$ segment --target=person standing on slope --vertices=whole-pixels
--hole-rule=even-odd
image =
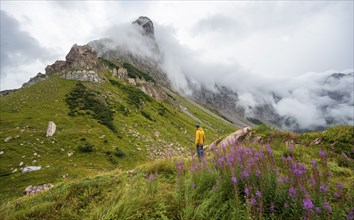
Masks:
[[[197,150],[198,158],[200,162],[202,158],[202,157],[204,153],[203,151],[203,147],[205,140],[205,135],[203,129],[198,125],[196,125],[196,136],[195,143]]]

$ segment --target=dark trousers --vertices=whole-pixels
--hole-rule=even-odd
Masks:
[[[198,145],[196,146],[197,148],[197,152],[199,161],[201,161],[201,159],[204,153],[203,149],[203,145]]]

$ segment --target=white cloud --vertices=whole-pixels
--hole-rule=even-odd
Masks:
[[[336,85],[322,82],[335,70],[353,71],[353,25],[353,1],[318,1],[302,2],[290,1],[262,2],[257,1],[205,2],[199,1],[195,2],[147,1],[140,2],[94,1],[34,1],[29,2],[17,1],[1,2],[3,11],[19,22],[18,30],[26,32],[42,51],[50,50],[50,63],[44,63],[44,59],[34,59],[1,69],[1,90],[5,89],[16,88],[57,59],[63,59],[73,44],[84,44],[92,40],[110,36],[119,46],[127,42],[137,51],[150,56],[149,48],[144,48],[137,36],[127,25],[140,16],[147,16],[154,22],[156,39],[165,58],[164,67],[177,88],[186,90],[186,75],[190,80],[200,82],[211,87],[215,82],[240,91],[241,102],[251,105],[261,100],[272,100],[270,93],[274,92],[284,98],[273,106],[283,115],[290,115],[298,120],[301,126],[315,126],[325,124],[324,117],[334,116],[341,120],[354,120],[351,114],[353,95],[344,98],[343,103],[336,103],[327,95],[323,95],[323,90],[332,91],[345,90],[347,94],[354,86],[346,81],[336,81]],[[21,51],[21,56],[30,57],[26,51]],[[11,78],[4,78],[4,74],[8,75],[11,70]],[[2,39],[7,33],[1,31]],[[12,52],[5,50],[1,54]],[[309,112],[305,116],[302,111]],[[43,66],[39,67],[41,61]]]

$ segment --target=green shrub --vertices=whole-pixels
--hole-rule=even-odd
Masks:
[[[135,87],[130,85],[126,85],[120,82],[114,80],[110,80],[111,84],[119,88],[123,91],[128,95],[127,100],[129,104],[134,106],[140,109],[144,106],[144,102],[147,101],[151,102],[152,100],[152,98],[143,92],[139,89]]]
[[[106,126],[118,135],[118,132],[113,122],[113,112],[111,108],[103,97],[98,92],[91,90],[87,88],[79,81],[69,94],[66,99],[67,104],[69,105],[70,111],[67,115],[74,116],[80,115],[80,111],[90,112],[93,111],[89,115],[96,119],[100,123]]]
[[[132,65],[128,63],[124,63],[123,66],[126,70],[127,68],[128,76],[131,78],[138,78],[143,79],[147,81],[153,81],[154,83],[154,79],[146,73],[143,72],[137,68]]]
[[[155,121],[150,115],[150,114],[145,111],[141,111],[141,114],[147,119],[151,121]]]
[[[92,152],[94,148],[93,145],[89,144],[87,144],[79,146],[80,153],[81,152]]]
[[[118,149],[117,148],[115,153],[114,153],[117,157],[121,157],[125,156],[125,153],[122,151]]]

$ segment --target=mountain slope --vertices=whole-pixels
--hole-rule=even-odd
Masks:
[[[158,100],[153,97],[159,98],[157,84],[147,81],[143,77],[129,78],[135,73],[125,73],[126,78],[121,78],[113,74],[116,67],[124,71],[123,64],[119,66],[106,60],[97,59],[97,71],[75,69],[71,64],[65,68],[58,69],[46,74],[47,78],[29,87],[23,88],[0,98],[1,113],[0,134],[1,145],[0,152],[1,198],[20,195],[26,186],[47,183],[52,183],[80,178],[105,171],[120,168],[128,169],[142,162],[164,157],[168,155],[188,155],[193,148],[195,124],[200,123],[206,131],[208,142],[233,131],[235,127],[229,122],[222,120],[220,116],[207,114],[201,107],[197,107],[171,91],[164,92],[160,89],[162,100]],[[53,137],[45,137],[48,121],[52,121],[57,125],[57,130]],[[41,170],[22,174],[19,169],[26,166],[41,166]],[[84,81],[97,78],[99,82]],[[68,80],[68,75],[78,80]],[[91,74],[95,76],[86,77]]]
[[[0,210],[4,219],[28,219],[32,218],[53,219],[223,219],[254,219],[259,218],[272,219],[301,219],[305,217],[317,219],[350,219],[353,214],[353,163],[343,163],[345,159],[330,148],[334,141],[343,146],[351,146],[354,140],[353,127],[345,126],[328,129],[325,133],[310,133],[302,135],[286,132],[273,131],[269,129],[259,128],[255,130],[252,136],[226,146],[213,146],[201,164],[195,157],[182,158],[178,157],[169,157],[140,165],[127,172],[120,169],[87,178],[55,184],[54,188],[36,195],[13,199],[1,205]],[[321,138],[322,144],[315,143],[313,138]]]

